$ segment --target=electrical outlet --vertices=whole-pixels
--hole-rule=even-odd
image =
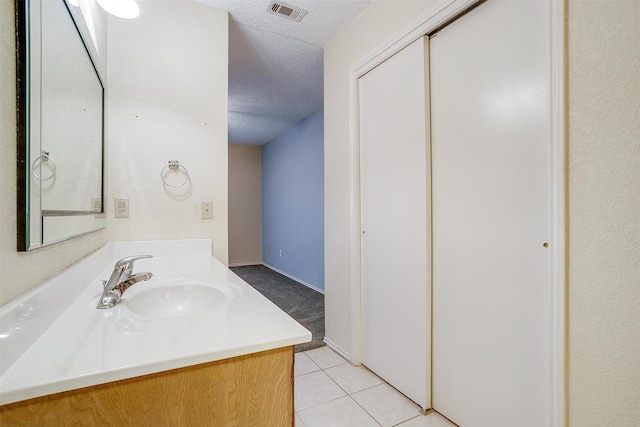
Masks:
[[[92,212],[102,212],[102,203],[100,198],[92,198],[91,201],[91,208]]]
[[[115,201],[115,217],[118,218],[129,218],[129,199],[127,198],[116,198]]]
[[[203,201],[201,204],[201,218],[204,219],[213,219],[212,202],[210,201]]]
[[[279,251],[279,256],[282,257],[282,253],[283,255],[281,248]]]

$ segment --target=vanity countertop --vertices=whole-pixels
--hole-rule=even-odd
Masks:
[[[133,242],[111,243],[32,291],[0,308],[0,404],[6,404],[60,392],[297,344],[310,341],[311,333],[241,279],[211,254],[211,240],[182,240],[178,241]],[[126,305],[136,295],[135,288],[150,287],[176,278],[197,278],[224,284],[230,297],[218,302],[215,307],[190,316],[158,317],[139,316]],[[151,280],[137,284],[125,293],[119,305],[106,311],[95,308],[102,291],[102,280],[108,279],[116,261],[124,256],[151,254],[153,258],[137,260],[133,272],[151,271],[154,276]]]

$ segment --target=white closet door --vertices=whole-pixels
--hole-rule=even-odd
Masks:
[[[430,408],[430,263],[428,219],[430,215],[430,200],[428,176],[428,66],[426,38],[421,38],[375,68],[359,79],[359,90],[361,209],[362,238],[361,243],[361,315],[362,361],[370,369],[424,408]]]
[[[446,27],[430,40],[432,132],[433,250],[433,407],[461,426],[506,427],[547,426],[550,421],[550,275],[549,251],[543,244],[549,240],[550,192],[549,5],[547,1],[509,1],[491,0]]]

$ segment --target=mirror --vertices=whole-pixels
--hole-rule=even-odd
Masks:
[[[84,40],[65,0],[16,0],[17,30],[18,148],[17,188],[18,192],[18,250],[22,251],[34,249],[104,228],[106,223],[103,207],[103,144],[104,89],[86,43],[92,40]]]

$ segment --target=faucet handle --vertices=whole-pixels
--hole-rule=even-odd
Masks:
[[[134,256],[126,257],[116,262],[115,267],[118,268],[123,271],[127,270],[132,269],[133,265],[136,260],[147,258],[152,258],[152,255],[138,255]]]

